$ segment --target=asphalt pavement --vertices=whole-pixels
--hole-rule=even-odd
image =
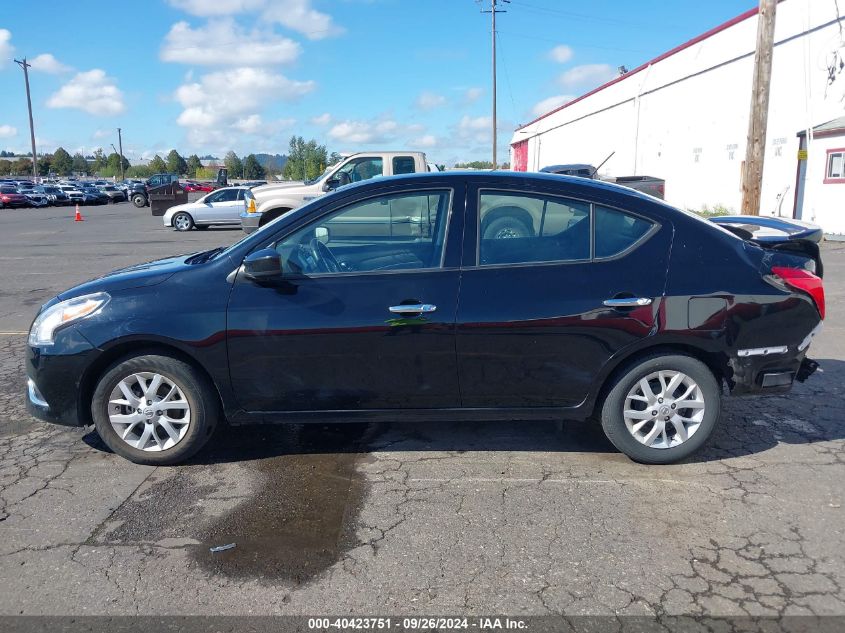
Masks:
[[[828,318],[809,355],[821,361],[822,371],[784,397],[725,400],[723,423],[712,446],[688,462],[672,466],[640,466],[616,452],[596,426],[584,423],[362,424],[245,428],[223,431],[188,465],[168,468],[138,467],[110,453],[92,430],[55,427],[31,420],[24,410],[24,336],[39,305],[65,288],[125,265],[231,243],[242,235],[238,229],[215,229],[177,234],[144,210],[121,204],[83,209],[84,222],[74,222],[72,208],[0,211],[0,587],[0,614],[121,615],[405,614],[478,615],[845,615],[845,456],[845,243],[824,246]],[[230,544],[236,547],[212,554],[208,548]]]

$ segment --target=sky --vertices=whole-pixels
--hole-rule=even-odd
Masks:
[[[101,0],[42,0],[35,11],[15,0],[0,1],[0,150],[31,151],[23,76],[14,59],[28,58],[38,153],[53,151],[59,146],[88,155],[101,146],[109,153],[121,127],[125,154],[131,161],[176,149],[182,154],[285,153],[291,134],[316,139],[331,151],[348,152],[377,149],[421,150],[442,164],[491,158],[491,48],[489,0],[125,0],[120,3]],[[498,14],[498,162],[506,161],[513,128],[613,78],[621,64],[631,69],[755,6],[757,0],[589,0],[515,0],[498,2],[506,12]]]

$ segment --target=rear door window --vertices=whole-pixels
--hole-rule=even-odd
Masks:
[[[393,158],[392,162],[393,172],[394,175],[407,174],[415,173],[415,162],[413,157],[409,156],[398,156]]]
[[[590,259],[590,204],[586,202],[551,196],[518,194],[511,192],[488,191],[480,193],[479,265],[492,265],[514,263],[582,261]]]

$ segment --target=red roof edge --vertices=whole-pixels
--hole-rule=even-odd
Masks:
[[[633,75],[659,62],[688,48],[757,14],[760,7],[755,7],[743,13],[682,44],[626,73],[617,77],[579,97],[556,108],[542,115],[527,123],[516,128],[516,130],[521,130],[592,95]]]

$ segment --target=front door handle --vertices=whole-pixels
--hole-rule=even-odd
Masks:
[[[650,305],[652,302],[652,298],[636,297],[626,297],[624,298],[616,298],[608,299],[603,302],[605,306],[614,308],[637,307]]]
[[[404,314],[413,313],[418,314],[435,312],[436,308],[436,305],[430,304],[410,304],[404,305],[391,306],[388,308],[391,313]]]

